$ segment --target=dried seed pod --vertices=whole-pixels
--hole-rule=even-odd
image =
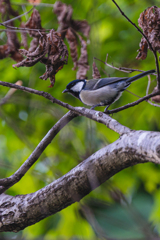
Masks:
[[[99,71],[97,67],[95,62],[93,62],[92,69],[92,73],[93,71],[92,75],[93,79],[97,79],[101,78],[100,72]]]
[[[85,79],[86,77],[87,72],[89,69],[88,61],[87,46],[86,42],[79,34],[79,38],[81,42],[81,55],[78,61],[78,70],[76,75],[77,79]]]
[[[76,70],[77,66],[78,55],[77,50],[77,39],[75,33],[70,29],[72,28],[68,28],[66,36],[66,38],[68,41],[70,47],[70,51],[71,55],[74,65],[74,66],[73,70]]]

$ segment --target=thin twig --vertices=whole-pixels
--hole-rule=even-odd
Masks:
[[[148,76],[148,83],[146,91],[146,95],[150,94],[149,93],[149,90],[151,82],[151,78],[149,74]]]
[[[42,7],[40,6],[45,7],[52,7],[53,9],[54,5],[55,4],[44,3],[40,3],[35,6],[38,7],[36,6],[40,7],[38,6]],[[33,4],[29,3],[20,3],[12,2],[12,5],[23,6],[28,6],[32,5],[33,7]]]
[[[127,89],[124,90],[131,94],[139,98],[140,100],[141,97],[137,95],[134,93],[133,93]]]
[[[10,88],[6,95],[0,100],[0,106],[1,106],[8,102],[8,101],[11,97],[13,94],[17,89],[13,88]],[[22,85],[22,81],[20,80],[15,83],[16,84],[21,86]]]
[[[43,32],[52,30],[50,29],[36,29],[26,28],[16,27],[4,24],[5,23],[0,23],[0,25],[5,27],[9,29],[19,30],[24,31],[32,31],[30,30],[35,31],[40,31]]]
[[[145,72],[143,70],[135,69],[123,67],[119,67],[119,70],[126,70],[130,71],[130,73],[137,71],[140,72]],[[156,74],[155,73],[155,75],[156,75]]]
[[[24,32],[33,31],[42,32],[46,33],[44,32],[48,32],[52,30],[53,30],[53,28],[51,29],[36,29],[28,28],[16,27],[8,25],[6,25],[2,23],[0,23],[0,25],[5,27],[8,29],[0,29],[0,32],[7,31],[13,32],[11,31],[16,32]],[[62,33],[66,31],[66,29],[63,30],[58,32],[61,33]]]
[[[106,124],[104,119],[102,118],[98,120],[94,119],[92,118],[94,117],[90,115],[92,114],[84,114],[84,112],[83,112],[76,107],[74,107],[55,98],[50,94],[46,92],[42,91],[40,91],[30,88],[22,86],[18,86],[18,85],[6,82],[0,81],[0,85],[12,88],[14,88],[27,92],[41,96],[49,100],[53,103],[55,103],[61,106],[77,113],[78,114],[99,122],[102,121],[101,123]],[[160,94],[160,92],[159,90],[155,92],[143,97],[136,101],[128,104],[119,108],[108,111],[110,114],[115,113],[133,106],[137,105],[142,102],[152,97]],[[89,110],[92,111],[94,110]]]
[[[143,97],[136,101],[123,106],[112,110],[108,110],[107,113],[111,114],[116,113],[123,110],[134,106],[137,105],[142,102],[152,97],[160,94],[160,93],[159,89],[158,91],[152,93],[148,95]]]
[[[113,0],[112,1],[116,6],[119,10],[123,17],[124,16],[128,21],[129,22],[136,28],[139,33],[140,31],[140,33],[146,40],[151,50],[154,52],[154,50],[151,44],[146,36],[139,28],[136,24],[131,21],[121,9],[117,3]]]
[[[35,7],[32,8],[28,11],[20,15],[18,15],[18,16],[8,20],[2,23],[6,25],[7,24],[15,20],[20,18],[25,15],[26,15],[31,12],[34,8]]]
[[[116,125],[115,123],[112,127],[108,121],[108,117],[106,120],[102,112],[98,112],[94,110],[89,110],[85,108],[75,107],[74,107],[55,98],[50,94],[46,92],[42,91],[40,91],[30,88],[22,86],[18,86],[18,85],[6,82],[0,81],[0,85],[4,86],[18,89],[24,91],[41,96],[49,100],[53,103],[55,103],[59,105],[72,111],[81,116],[84,116],[88,118],[101,123],[105,125],[109,128],[118,133],[121,134],[128,131],[128,128],[123,126],[123,130],[119,129],[119,127],[115,129]],[[159,89],[158,91],[152,93],[148,95],[143,97],[136,101],[126,105],[119,108],[108,111],[107,113],[111,114],[114,113],[121,111],[130,107],[132,107],[152,97],[160,94],[160,93]],[[110,122],[111,122],[112,118],[109,118]],[[125,127],[125,131],[124,129]]]
[[[110,73],[109,75],[104,69],[100,67],[101,71],[108,77],[110,77]]]
[[[160,77],[159,72],[160,74],[159,67],[158,58],[156,52],[153,48],[150,42],[146,36],[135,23],[132,22],[121,9],[117,3],[113,0],[112,1],[116,6],[119,10],[123,17],[124,16],[128,21],[129,22],[136,28],[139,33],[140,31],[140,33],[146,40],[149,46],[149,47],[153,53],[155,58],[156,67],[157,77],[157,81],[158,89],[160,89]]]
[[[6,82],[0,81],[0,85],[12,88],[15,88],[23,91],[41,96],[49,100],[53,103],[55,103],[59,105],[72,111],[81,116],[84,116],[95,121],[105,125],[106,126],[112,130],[116,132],[121,135],[130,131],[130,129],[124,126],[123,126],[115,120],[108,116],[109,115],[104,114],[101,112],[89,109],[82,107],[74,107],[55,98],[50,94],[46,92],[42,91],[40,91],[30,88],[22,86],[18,86],[18,85]],[[150,95],[153,96],[157,95],[157,93],[156,93],[152,94]],[[158,92],[159,94],[159,91]]]
[[[93,58],[95,59],[105,64],[105,65],[120,71],[127,73],[131,73],[131,71],[125,70],[118,68],[113,65],[108,64],[106,60],[105,62],[95,57]]]
[[[148,83],[146,91],[146,95],[148,95],[151,82],[151,78],[149,74],[148,76]],[[158,107],[160,107],[160,105],[158,104],[152,103],[149,99],[147,102],[153,106]]]
[[[159,107],[160,109],[160,105],[153,103],[149,100],[147,102],[151,105],[155,107]]]
[[[0,29],[0,32],[21,32],[19,33],[24,32],[28,32],[28,30],[20,30],[16,29],[18,30],[12,29],[13,30],[9,29]]]
[[[113,64],[111,65],[107,63],[108,58],[108,54],[107,53],[106,60],[105,62],[95,57],[93,58],[103,63],[107,66],[116,70],[128,73],[131,73],[136,71],[139,72],[145,72],[145,71],[137,69],[122,67],[118,67],[120,68],[115,67]],[[151,75],[156,75],[154,76],[158,75],[154,73]]]

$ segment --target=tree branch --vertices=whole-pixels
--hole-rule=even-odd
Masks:
[[[123,110],[134,106],[137,105],[142,102],[152,97],[160,94],[160,93],[159,89],[158,91],[152,93],[137,100],[137,101],[130,103],[127,104],[123,106],[112,110],[108,110],[107,114],[108,113],[111,114],[116,113]]]
[[[151,82],[151,78],[149,74],[148,76],[148,83],[146,91],[146,95],[148,95]],[[151,105],[156,107],[160,107],[160,105],[158,104],[152,103],[149,99],[147,102]]]
[[[22,2],[24,3],[19,3],[13,2],[12,5],[23,6],[28,6],[32,5],[33,7],[33,4],[28,2],[29,3]],[[53,9],[54,5],[55,4],[43,3],[39,3],[38,6],[42,7],[40,6],[45,7],[52,7]]]
[[[123,16],[127,19],[127,21],[131,23],[137,30],[146,40],[148,44],[149,48],[150,48],[154,55],[156,66],[157,78],[157,82],[158,88],[160,91],[160,76],[159,67],[158,58],[156,52],[153,48],[150,42],[146,36],[140,29],[141,28],[138,28],[136,24],[131,21],[121,9],[117,3],[113,0],[112,1],[116,6],[122,15]]]
[[[107,66],[116,70],[127,73],[131,73],[136,71],[141,72],[145,72],[145,71],[137,69],[123,67],[119,67],[119,68],[114,66],[112,62],[112,65],[108,64],[107,62],[108,58],[108,54],[107,54],[105,63],[104,61],[99,59],[95,57],[94,58],[94,59],[99,61],[103,63]],[[150,75],[155,75],[155,76],[158,74],[153,73]]]
[[[101,123],[105,125],[112,130],[120,134],[120,135],[131,130],[128,128],[122,125],[107,115],[101,112],[89,109],[82,107],[74,107],[55,98],[50,94],[46,92],[42,91],[40,91],[30,88],[6,82],[0,81],[0,85],[12,88],[15,88],[23,91],[41,96],[49,100],[53,103],[55,103],[59,105],[72,111],[81,116],[84,116],[97,122]],[[118,112],[133,106],[137,105],[143,101],[144,101],[152,97],[160,94],[160,93],[159,89],[158,91],[152,93],[148,95],[143,97],[132,103],[130,103],[126,105],[116,109],[110,110],[107,111],[108,114],[110,114]]]
[[[44,29],[46,30],[42,29],[32,29],[28,28],[16,27],[4,24],[5,23],[0,23],[0,25],[6,27],[9,32],[11,30],[9,30],[10,28],[13,32],[13,30],[16,31],[17,30],[23,32],[27,32],[32,30],[33,31],[41,32],[44,33],[42,32],[46,33],[44,32],[52,30],[50,29]],[[4,31],[3,29],[2,31]]]
[[[53,103],[55,103],[59,105],[72,111],[81,116],[84,116],[97,122],[101,123],[105,125],[112,130],[120,134],[120,135],[129,131],[130,131],[130,129],[122,125],[115,120],[110,117],[102,112],[97,111],[89,109],[82,107],[74,107],[55,98],[50,94],[46,92],[42,91],[40,91],[30,88],[22,86],[18,86],[18,85],[6,82],[0,81],[0,85],[7,86],[5,87],[15,88],[23,91],[41,96],[49,100]],[[157,94],[155,93],[151,96],[155,96]]]
[[[3,194],[0,197],[0,231],[19,231],[30,225],[34,224],[39,221],[65,208],[75,202],[80,200],[111,177],[123,169],[139,163],[151,162],[160,164],[160,133],[156,132],[138,131],[131,131],[124,134],[115,142],[101,149],[82,162],[65,175],[45,187],[34,193],[23,195],[19,195],[14,197]]]
[[[32,8],[28,11],[11,19],[10,19],[2,23],[2,24],[7,26],[6,24],[10,23],[11,22],[22,17],[22,16],[26,15],[29,13],[34,9],[34,7]],[[0,24],[1,24],[1,23]]]
[[[5,96],[1,99],[0,100],[0,106],[1,106],[7,102],[11,97],[17,89],[13,88],[9,89],[9,90]],[[22,85],[22,81],[20,80],[19,80],[14,84],[22,86],[20,85]]]
[[[51,142],[53,139],[62,128],[70,121],[77,116],[74,112],[69,111],[69,112],[62,117],[48,132],[44,138],[41,141],[29,157],[15,173],[9,177],[8,178],[0,179],[0,193],[2,193],[19,181],[37,160],[45,149]]]
[[[107,63],[108,55],[107,53],[106,61],[105,62],[95,57],[94,58],[94,59],[99,61],[103,63],[107,66],[116,70],[121,71],[127,73],[131,73],[134,71],[132,70],[133,71],[125,69],[124,69],[120,67],[120,68],[115,67],[113,64],[111,65]]]

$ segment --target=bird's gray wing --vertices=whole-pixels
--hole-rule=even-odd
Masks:
[[[117,77],[112,77],[108,78],[94,79],[93,80],[89,81],[91,80],[87,80],[87,82],[85,86],[85,89],[83,90],[88,90],[92,89],[92,90],[100,88],[110,84],[114,83],[128,79],[127,77],[123,78]]]
[[[84,90],[90,90],[93,89],[91,90],[95,89],[95,87],[97,83],[99,80],[100,79],[94,79],[90,80],[87,80],[86,82],[86,86],[85,84]]]

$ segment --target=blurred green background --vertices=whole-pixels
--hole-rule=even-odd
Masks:
[[[145,163],[125,169],[113,177],[78,203],[74,204],[60,212],[18,233],[0,233],[0,239],[25,239],[29,240],[72,239],[76,240],[83,239],[152,239],[160,233],[160,166],[149,163]],[[0,175],[2,179],[14,173],[29,156],[37,145],[53,125],[65,114],[67,110],[50,102],[42,97],[19,91],[16,91],[7,103],[0,107]],[[122,16],[111,0],[94,0],[90,1],[82,0],[61,1],[73,7],[73,18],[79,20],[86,19],[91,26],[90,39],[87,44],[90,69],[88,73],[88,79],[92,78],[92,65],[94,56],[104,61],[109,53],[108,62],[117,67],[127,67],[145,70],[156,69],[153,54],[149,52],[146,60],[136,60],[137,53],[141,37],[140,33]],[[39,159],[21,180],[7,191],[7,194],[15,195],[35,192],[66,173],[97,150],[113,142],[119,137],[117,133],[113,132],[103,125],[82,117],[78,117],[71,122],[58,134]],[[42,90],[50,93],[55,97],[74,106],[84,106],[81,102],[67,94],[63,96],[62,92],[70,81],[76,79],[76,72],[72,70],[73,64],[70,55],[68,63],[56,76],[56,82],[54,88],[48,88],[50,80],[44,81],[38,78],[45,72],[45,66],[39,63],[30,68],[24,67],[15,70],[12,66],[15,62],[9,58],[4,59],[0,61],[1,81],[14,83],[18,80],[22,80],[24,85],[38,90]],[[160,131],[160,125],[158,115],[160,110],[150,105],[146,102],[113,115],[113,118],[129,128],[137,130]],[[132,21],[137,24],[140,13],[152,5],[159,7],[159,1],[153,0],[116,0],[121,8]],[[51,5],[40,5],[35,8],[40,12],[43,27],[49,29],[58,27],[58,22]],[[132,84],[128,89],[140,96],[146,95],[147,77]],[[102,77],[106,76],[104,71],[111,76],[129,76],[128,74],[120,72],[106,66],[102,62],[96,61]],[[121,98],[109,108],[112,109],[136,100],[138,98],[125,91]],[[20,14],[29,10],[31,6],[23,4],[28,2],[24,1],[11,1],[13,9],[18,10]],[[0,86],[0,94],[1,100],[8,91],[7,87]],[[6,40],[5,32],[0,32],[0,45],[5,44]],[[42,0],[41,3],[54,4],[51,0]],[[150,91],[152,91],[157,82],[153,81]],[[27,21],[30,15],[23,16],[23,21]],[[102,111],[103,108],[96,108]]]

